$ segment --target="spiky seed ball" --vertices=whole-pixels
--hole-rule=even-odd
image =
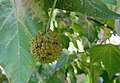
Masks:
[[[63,47],[62,43],[61,42],[60,34],[54,32],[50,30],[46,32],[44,30],[40,30],[42,31],[37,32],[36,36],[31,40],[31,47],[30,48],[31,52],[36,59],[38,61],[44,64],[46,63],[50,63],[54,61],[58,58]]]

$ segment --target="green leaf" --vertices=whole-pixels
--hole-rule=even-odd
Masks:
[[[82,28],[80,24],[73,24],[72,29],[75,31],[73,32],[79,33],[80,37],[83,35]]]
[[[105,33],[105,39],[106,39],[110,38],[112,34],[110,32],[111,30],[107,28],[103,28],[103,29]]]
[[[97,30],[95,26],[94,28],[94,26],[91,22],[86,19],[87,17],[81,14],[79,14],[80,19],[79,20],[80,24],[82,28],[83,36],[85,36],[92,44],[94,42],[98,35],[97,34]]]
[[[118,35],[120,36],[120,20],[118,19],[116,19],[115,22],[115,28]]]
[[[4,69],[6,73],[7,77],[9,81],[9,82],[14,83],[24,83],[28,82],[29,78],[30,77],[35,66],[35,61],[32,57],[30,53],[29,47],[30,37],[31,34],[30,33],[22,20],[22,16],[18,10],[17,13],[15,8],[12,8],[12,3],[8,0],[4,0],[4,3],[0,3],[3,4],[5,3],[7,5],[2,6],[2,8],[0,8],[0,16],[2,16],[2,18],[0,18],[0,22],[3,22],[0,25],[0,57],[0,64]],[[19,18],[20,16],[21,18]]]
[[[86,37],[83,36],[82,39],[82,45],[83,45],[85,50],[90,48],[91,46],[90,42],[89,41]]]
[[[89,80],[89,75],[86,75],[84,79],[84,80],[81,81],[81,83],[90,83]]]
[[[69,44],[70,40],[68,36],[62,35],[61,36],[62,43],[65,48],[68,48],[69,46]]]
[[[98,45],[90,49],[89,51],[90,55],[92,64],[93,63],[99,61],[103,61],[103,65],[104,64],[106,69],[108,73],[109,78],[111,79],[113,75],[114,76],[115,73],[120,72],[120,63],[119,65],[120,59],[120,49],[117,47],[111,44],[106,44],[108,45]]]
[[[36,76],[32,76],[29,81],[28,83],[38,83],[38,78],[37,80]]]
[[[77,49],[79,49],[78,46],[77,41],[76,40],[78,39],[71,38],[71,40],[74,45]]]
[[[118,0],[117,1],[117,5],[120,6],[120,1]]]
[[[116,5],[117,3],[117,1],[115,0],[101,0],[104,2],[109,4]]]
[[[4,74],[2,74],[1,68],[0,71],[0,83],[5,83],[3,82],[8,83],[8,80]]]
[[[120,76],[115,79],[115,83],[120,83]]]
[[[100,65],[102,65],[98,63],[97,65],[92,65],[93,69],[93,71],[92,75],[93,81],[94,83],[98,83],[100,80],[100,76],[103,72],[103,71]]]
[[[104,71],[101,76],[103,79],[103,83],[113,83],[114,77],[111,79],[109,79],[108,74],[106,71]]]
[[[56,76],[51,76],[50,78],[46,80],[46,83],[62,83],[60,79]]]
[[[25,18],[25,27],[26,25],[29,31],[30,31],[32,35],[35,35],[35,33],[42,29],[44,29],[46,28],[41,26],[43,25],[40,23],[36,23],[39,22],[31,18],[31,17],[26,11]]]
[[[87,24],[83,26],[83,35],[88,38],[88,39],[92,44],[94,42],[97,37],[97,30],[95,29],[96,28],[88,24]]]
[[[76,78],[74,70],[72,66],[68,69],[69,75],[69,76],[71,83],[76,83]]]
[[[119,18],[120,16],[120,15],[117,14],[108,9],[108,7],[100,0],[58,0],[56,7],[57,8],[58,8],[70,11],[80,12],[80,13],[96,17],[105,18]]]
[[[0,63],[3,67],[6,73],[9,80],[10,81],[13,83],[17,81],[21,83],[24,83],[28,81],[31,74],[35,65],[35,60],[31,56],[29,48],[30,47],[29,44],[32,37],[36,32],[45,27],[42,27],[46,22],[42,24],[43,23],[38,23],[38,19],[34,19],[30,18],[34,15],[31,16],[31,14],[25,11],[25,10],[21,4],[20,0],[15,1],[12,3],[8,0],[2,0],[0,4],[0,17],[1,15],[0,22],[0,33],[1,37],[0,38],[2,41],[0,41],[0,46],[1,44],[0,51]],[[13,6],[13,10],[12,8],[12,4],[16,5],[17,6]],[[46,18],[48,17],[46,13]],[[46,5],[45,9],[47,7]],[[43,9],[42,11],[44,11]],[[3,48],[5,49],[2,49]]]
[[[42,77],[47,77],[48,78],[49,77],[56,71],[55,66],[56,66],[56,62],[55,62],[48,64],[44,64],[39,68],[39,72]]]
[[[64,49],[61,54],[57,61],[54,62],[49,64],[43,64],[41,67],[40,65],[39,72],[42,77],[50,77],[54,72],[55,74],[55,71],[59,70],[59,69],[64,67],[66,64],[70,64],[76,57],[76,54],[74,52],[69,54],[69,52],[65,49]]]
[[[65,48],[62,52],[60,57],[58,58],[55,69],[59,69],[64,67],[66,64],[70,64],[76,57],[76,53],[75,52],[71,53],[69,53]]]

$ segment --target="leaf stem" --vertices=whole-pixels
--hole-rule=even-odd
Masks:
[[[46,33],[47,31],[50,27],[51,20],[53,15],[53,12],[55,8],[57,1],[58,0],[54,0],[54,1],[51,12],[50,11],[50,15],[46,29]]]
[[[90,57],[90,65],[89,76],[89,80],[90,78],[89,83],[94,83],[94,72],[93,65],[93,61]]]
[[[90,74],[89,75],[90,83],[93,83],[93,75],[92,77],[93,73],[93,70],[91,62],[90,64]]]

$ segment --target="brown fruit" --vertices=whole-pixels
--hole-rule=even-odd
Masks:
[[[42,31],[37,32],[35,37],[31,40],[31,45],[30,49],[32,54],[36,59],[38,61],[44,64],[47,63],[52,63],[53,62],[58,58],[63,47],[62,43],[61,42],[60,34],[58,33],[56,33],[50,30],[46,32],[44,30],[40,30]]]

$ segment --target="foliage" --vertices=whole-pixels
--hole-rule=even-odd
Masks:
[[[112,36],[110,35],[115,35],[120,33],[117,28],[116,31],[114,27],[115,23],[115,20],[119,21],[120,14],[115,13],[117,8],[119,7],[119,1],[115,0],[0,0],[0,64],[3,68],[5,72],[4,76],[0,71],[0,82],[3,78],[7,78],[10,83],[57,83],[55,82],[64,83],[62,82],[74,83],[78,82],[85,83],[98,83],[102,77],[104,83],[119,83],[120,77],[115,74],[120,72],[120,45],[107,44],[106,41]],[[54,62],[54,60],[48,61],[52,63],[45,64],[37,61],[32,55],[30,51],[30,42],[36,34],[40,31],[44,30],[46,35],[49,30],[50,29],[56,34],[61,34],[62,43],[61,43],[64,47],[61,52],[56,51],[58,47],[56,45],[49,50],[46,51],[52,51],[52,57],[60,54]],[[46,40],[48,44],[44,46],[53,45],[54,42],[50,42]],[[48,40],[54,37],[53,35],[47,34],[47,37],[50,36]],[[84,75],[84,77],[80,78],[81,80],[77,79],[79,75]],[[41,38],[45,42],[43,36],[39,38]],[[46,58],[51,55],[45,55]],[[110,8],[114,6],[114,10]],[[34,47],[36,48],[36,43]],[[54,39],[52,40],[59,41]],[[3,83],[4,79],[3,81],[0,83]]]

